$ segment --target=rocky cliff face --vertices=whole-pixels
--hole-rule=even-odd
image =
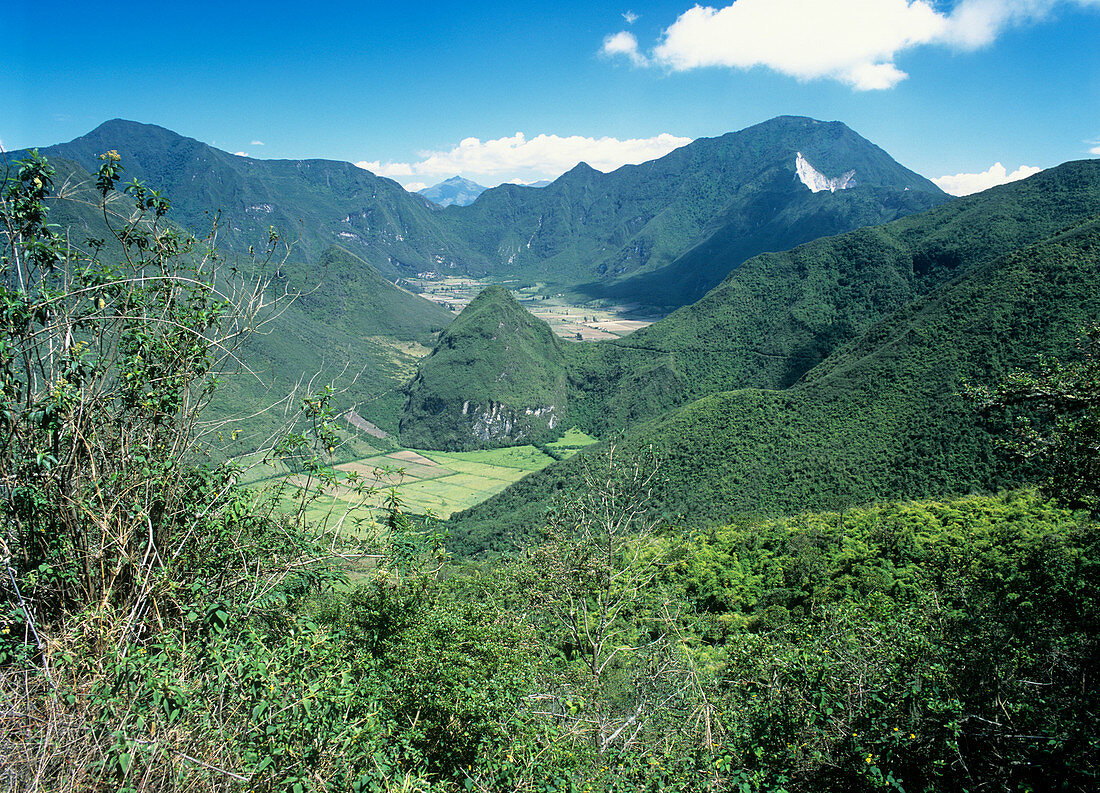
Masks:
[[[474,437],[483,444],[492,445],[504,445],[520,442],[543,435],[557,427],[560,422],[555,414],[555,405],[550,405],[543,407],[517,409],[497,402],[489,401],[487,405],[471,407],[469,402],[464,403],[462,414],[471,417],[472,421],[470,428]]]

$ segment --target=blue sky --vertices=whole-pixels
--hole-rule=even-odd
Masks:
[[[333,158],[362,164],[414,188],[458,173],[485,184],[556,176],[582,159],[603,170],[651,158],[698,136],[718,136],[782,114],[841,120],[913,169],[929,177],[984,173],[999,163],[1005,176],[1100,154],[1100,0],[720,0],[697,8],[691,2],[462,3],[14,3],[0,56],[0,143],[8,149],[68,141],[115,117],[155,123],[229,151],[262,158]],[[998,179],[1001,171],[945,183],[957,193]]]

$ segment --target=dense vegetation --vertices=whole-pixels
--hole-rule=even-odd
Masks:
[[[211,463],[197,413],[228,376],[224,357],[265,320],[279,238],[272,231],[234,273],[208,245],[166,223],[168,201],[138,181],[125,185],[120,157],[110,150],[100,156],[88,224],[100,216],[104,237],[61,236],[49,225],[54,171],[37,156],[12,168],[0,193],[4,245],[0,266],[0,576],[0,751],[5,785],[25,791],[245,791],[607,790],[866,791],[1094,790],[1100,774],[1100,601],[1100,538],[1095,521],[1097,370],[1089,335],[1075,358],[1071,340],[1100,307],[1095,296],[1100,220],[1084,219],[987,260],[875,324],[786,391],[744,390],[714,394],[555,468],[562,487],[523,514],[523,533],[462,536],[465,541],[526,542],[521,553],[480,562],[448,556],[444,527],[412,521],[394,493],[374,524],[351,532],[344,515],[316,516],[317,494],[368,488],[359,476],[338,477],[330,389],[300,391],[299,417],[266,452],[294,464],[295,475],[271,494],[242,489],[235,465]],[[1023,431],[1013,448],[1031,457],[1045,488],[919,501],[878,500],[894,485],[942,494],[956,477],[1022,474],[998,462],[976,422],[979,408]],[[559,349],[538,324],[523,325],[504,292],[489,292],[467,319],[484,346],[509,320],[524,348]],[[343,332],[374,332],[339,282],[305,299],[347,307]],[[352,278],[375,277],[336,249],[328,265]],[[772,506],[787,516],[746,516]],[[556,480],[532,477],[529,493]],[[1017,365],[1035,373],[1005,377]]]

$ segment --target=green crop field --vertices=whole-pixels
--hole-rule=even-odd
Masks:
[[[574,427],[566,431],[561,438],[556,441],[547,444],[548,447],[558,453],[568,457],[585,447],[599,442],[596,438]]]
[[[330,528],[345,515],[342,526],[360,532],[375,522],[375,515],[394,489],[407,511],[420,514],[431,512],[441,518],[481,502],[528,474],[542,469],[554,459],[531,445],[467,452],[441,452],[403,449],[383,454],[377,454],[336,465],[334,470],[343,482],[348,474],[358,474],[366,492],[359,492],[345,482],[335,487],[328,486],[323,494],[307,500],[306,515],[313,523],[325,522]],[[241,480],[252,487],[270,486],[286,480],[290,486],[280,500],[281,509],[296,511],[302,501],[293,494],[306,482],[301,476],[293,476],[283,463],[261,465],[255,455],[241,460],[247,469]],[[595,440],[576,431],[571,431],[553,446],[559,452],[567,454]]]

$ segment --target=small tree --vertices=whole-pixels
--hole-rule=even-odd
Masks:
[[[258,508],[253,495],[237,486],[237,469],[205,462],[197,417],[224,371],[236,367],[236,351],[246,336],[278,313],[263,267],[278,249],[278,236],[272,229],[266,249],[237,272],[225,267],[214,247],[217,227],[202,241],[166,222],[169,201],[137,181],[121,186],[121,158],[112,150],[103,154],[93,186],[64,184],[65,205],[83,214],[83,225],[103,237],[76,241],[49,222],[55,169],[35,153],[8,170],[0,187],[0,580],[0,699],[21,740],[3,742],[9,783],[20,789],[181,789],[186,772],[219,780],[210,789],[233,786],[247,775],[222,769],[235,762],[261,768],[260,758],[239,748],[254,737],[225,693],[247,697],[278,688],[280,670],[294,680],[302,676],[261,637],[285,622],[292,592],[314,574],[315,542],[293,523]],[[308,693],[289,705],[309,710]]]
[[[135,180],[118,191],[122,170],[119,154],[111,151],[102,155],[93,191],[72,189],[72,201],[87,201],[97,209],[109,238],[75,241],[47,222],[54,169],[35,152],[15,166],[0,192],[0,215],[4,246],[0,266],[0,464],[3,487],[0,553],[29,629],[34,618],[93,609],[126,613],[115,641],[135,636],[148,616],[160,622],[176,612],[161,573],[194,560],[193,547],[207,536],[201,528],[224,508],[234,477],[224,475],[212,489],[211,478],[196,475],[197,416],[243,338],[272,312],[261,267],[253,278],[232,279],[218,269],[220,258],[208,240],[202,242],[166,222],[169,200]],[[272,230],[264,259],[274,254],[279,236]]]
[[[652,449],[630,460],[613,443],[604,453],[586,461],[581,492],[556,507],[547,526],[545,542],[529,554],[536,577],[536,598],[568,664],[580,666],[579,677],[568,672],[558,682],[559,717],[578,735],[587,735],[598,753],[634,745],[649,722],[670,702],[682,694],[682,686],[668,684],[682,672],[682,660],[668,641],[668,619],[662,620],[660,603],[648,602],[659,570],[659,548],[654,533],[658,523],[650,507],[660,464]]]

